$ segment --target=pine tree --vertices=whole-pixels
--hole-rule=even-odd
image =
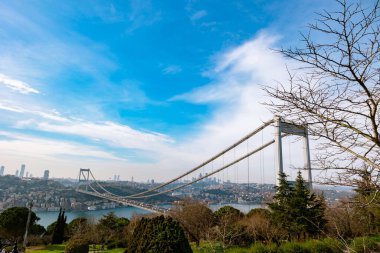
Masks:
[[[323,230],[327,222],[325,218],[324,218],[325,204],[323,196],[319,197],[313,193],[310,192],[300,172],[299,171],[294,188],[290,186],[286,179],[286,175],[283,173],[280,174],[280,184],[276,189],[276,193],[274,197],[274,202],[268,205],[272,211],[271,215],[273,223],[288,231],[290,237],[295,236],[299,239],[302,234],[305,238],[307,234],[313,236],[320,234]]]
[[[271,211],[271,219],[273,224],[288,231],[290,236],[292,216],[290,205],[290,200],[293,194],[293,190],[288,181],[287,180],[287,175],[281,171],[279,174],[279,185],[275,187],[276,192],[273,198],[274,201],[268,205]]]

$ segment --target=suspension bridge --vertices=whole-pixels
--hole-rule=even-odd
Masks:
[[[76,191],[81,193],[138,208],[161,214],[165,214],[168,210],[162,207],[146,203],[138,200],[174,192],[189,186],[223,171],[235,165],[270,146],[275,144],[275,160],[276,182],[278,185],[278,174],[284,171],[283,156],[283,138],[290,135],[300,136],[303,140],[304,148],[304,163],[303,168],[307,173],[307,179],[308,187],[312,190],[312,174],[310,162],[310,151],[307,126],[297,125],[286,121],[279,117],[275,118],[264,123],[242,138],[210,158],[182,174],[166,182],[147,190],[137,193],[124,196],[118,195],[112,192],[102,185],[101,181],[97,181],[90,169],[80,169],[78,178],[79,182]],[[224,155],[235,150],[234,149],[240,146],[245,142],[257,135],[269,126],[275,127],[274,138],[264,143],[263,142],[253,149],[248,149],[248,145],[244,153],[238,157],[227,163],[224,162]],[[190,180],[183,180],[191,174],[199,172],[211,163],[213,168],[211,172]],[[223,157],[223,162],[218,168],[214,168],[214,161]]]

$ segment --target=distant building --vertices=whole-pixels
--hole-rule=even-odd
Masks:
[[[1,166],[0,171],[0,176],[3,176],[4,174],[4,166]]]
[[[26,172],[26,176],[24,177],[28,178],[29,174],[29,172]]]
[[[15,175],[17,178],[19,175],[19,170],[16,170]]]
[[[24,177],[25,169],[25,164],[23,164],[22,163],[20,172],[19,177],[22,178]]]
[[[48,180],[49,178],[49,172],[50,174],[49,170],[45,170],[44,173],[43,178],[44,180]]]

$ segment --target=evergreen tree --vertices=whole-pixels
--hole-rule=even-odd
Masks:
[[[300,172],[298,174],[295,185],[294,194],[291,200],[291,204],[293,220],[293,231],[298,237],[302,234],[316,235],[322,232],[327,222],[324,217],[325,205],[323,196],[319,197],[314,193],[311,193],[306,184]]]
[[[271,211],[271,217],[272,223],[279,227],[284,229],[289,232],[289,236],[290,236],[292,217],[291,213],[290,200],[293,194],[293,190],[288,181],[287,180],[287,175],[281,171],[279,174],[279,185],[275,187],[276,192],[273,198],[274,201],[268,205]]]
[[[287,176],[283,173],[280,174],[279,186],[276,189],[276,193],[274,197],[274,202],[270,204],[272,222],[282,228],[288,231],[289,237],[295,236],[299,239],[302,234],[305,238],[307,234],[313,236],[317,235],[322,232],[327,222],[324,217],[325,205],[324,198],[311,193],[302,177],[301,172],[299,172],[294,187],[290,186],[286,179]]]
[[[142,218],[138,223],[130,239],[126,252],[129,253],[169,253],[173,252],[188,253],[193,252],[182,228],[178,222],[169,217],[160,216],[152,218]]]
[[[67,226],[66,221],[67,217],[65,216],[65,212],[61,207],[59,213],[54,229],[52,239],[52,244],[62,244],[64,239],[64,235],[66,224]]]

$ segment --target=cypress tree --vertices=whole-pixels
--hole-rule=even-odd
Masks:
[[[55,225],[52,237],[52,244],[62,244],[64,239],[64,232],[66,224],[66,221],[67,217],[65,217],[65,211],[61,210],[63,209],[61,207],[59,213],[57,220],[56,225]]]

